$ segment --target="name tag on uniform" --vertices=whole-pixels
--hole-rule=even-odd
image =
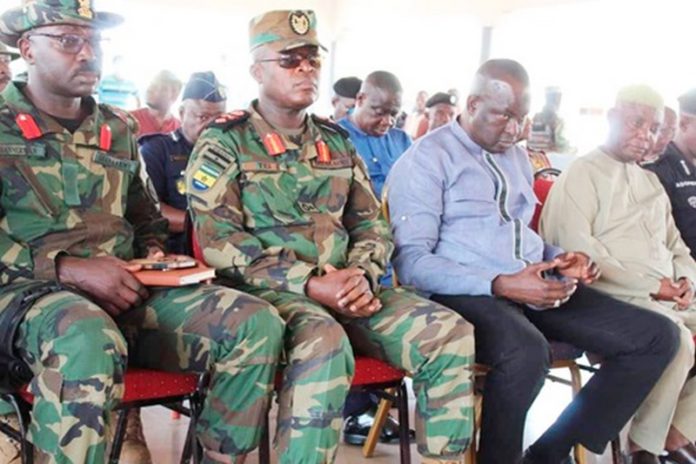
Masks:
[[[94,162],[105,166],[114,168],[134,174],[137,172],[138,163],[136,161],[118,158],[107,154],[101,151],[96,151],[93,157]]]
[[[46,155],[46,149],[44,144],[0,144],[0,156],[31,156],[44,158]]]

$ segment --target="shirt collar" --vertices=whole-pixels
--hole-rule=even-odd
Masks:
[[[99,145],[99,130],[103,121],[103,118],[97,109],[97,105],[92,97],[83,97],[82,103],[87,105],[91,109],[89,114],[82,122],[77,131],[73,135],[55,119],[48,114],[38,109],[25,95],[22,91],[27,84],[16,82],[10,82],[2,93],[2,97],[7,107],[13,115],[13,119],[20,114],[26,114],[32,117],[40,129],[42,136],[46,134],[55,134],[66,142],[74,137],[80,135],[80,143],[87,145]]]
[[[453,121],[449,123],[449,127],[454,135],[464,146],[470,153],[478,156],[482,155],[484,151],[483,148],[474,142],[466,131],[462,127],[459,122],[459,116],[453,120]]]
[[[306,115],[305,120],[306,129],[302,136],[300,144],[296,143],[288,137],[283,134],[266,121],[256,108],[259,100],[253,100],[250,105],[248,111],[251,115],[249,119],[262,144],[265,137],[274,134],[279,135],[282,139],[286,150],[297,150],[302,152],[300,158],[304,160],[309,159],[316,158],[318,154],[314,143],[309,143],[312,141],[317,142],[322,139],[321,132],[314,122],[312,118]]]

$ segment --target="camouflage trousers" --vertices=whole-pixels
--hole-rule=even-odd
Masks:
[[[472,432],[472,412],[473,402],[471,377],[474,358],[473,327],[458,315],[446,308],[401,289],[390,289],[381,293],[382,310],[369,318],[354,319],[339,317],[301,294],[242,287],[247,291],[273,304],[286,322],[285,347],[287,365],[283,373],[283,384],[279,396],[278,427],[275,442],[282,464],[314,464],[333,463],[336,454],[342,420],[342,410],[354,371],[353,346],[357,353],[381,359],[412,374],[417,404],[416,425],[419,453],[431,457],[455,457],[463,453],[469,444]]]
[[[128,362],[142,367],[174,371],[201,372],[212,371],[210,386],[200,418],[197,433],[205,448],[235,457],[253,450],[258,444],[268,408],[278,357],[282,348],[283,323],[274,308],[258,298],[214,285],[152,290],[146,303],[121,315],[116,322],[98,306],[82,296],[69,292],[57,292],[40,299],[32,307],[21,324],[17,344],[20,355],[27,361],[35,375],[29,389],[35,397],[30,428],[30,438],[41,457],[40,462],[67,464],[106,462],[107,445],[106,440],[111,410],[122,397],[124,373]],[[0,309],[13,295],[13,285],[0,289]]]

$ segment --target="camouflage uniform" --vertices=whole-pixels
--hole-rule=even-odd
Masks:
[[[342,128],[319,118],[307,117],[305,134],[295,137],[278,134],[251,105],[249,112],[234,112],[218,120],[199,137],[187,169],[186,181],[195,230],[207,262],[239,288],[267,300],[277,308],[286,323],[285,347],[287,360],[280,397],[277,441],[282,463],[331,463],[335,457],[344,401],[354,372],[353,350],[384,360],[411,373],[417,400],[416,424],[419,453],[434,457],[458,457],[468,446],[472,428],[471,369],[474,357],[473,327],[453,312],[401,289],[380,291],[378,284],[392,249],[388,227],[374,195],[363,164]],[[336,314],[305,296],[305,285],[310,277],[321,274],[326,263],[338,268],[361,267],[384,308],[369,318],[352,319]]]
[[[213,371],[210,391],[201,414],[199,437],[208,449],[234,456],[253,450],[260,437],[260,426],[266,413],[284,325],[274,309],[260,299],[214,285],[152,290],[146,302],[114,319],[83,295],[69,291],[54,293],[37,301],[22,321],[16,347],[36,375],[29,386],[35,397],[30,437],[48,463],[104,463],[109,412],[123,395],[123,375],[127,359],[144,367],[182,371]],[[93,111],[72,134],[26,99],[19,84],[9,84],[0,101],[0,312],[25,282],[56,279],[56,258],[63,254],[79,257],[115,256],[125,260],[144,255],[150,246],[161,246],[167,228],[148,189],[133,137],[137,125],[130,117],[87,97],[84,101]]]

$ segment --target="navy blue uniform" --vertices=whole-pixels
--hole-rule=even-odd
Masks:
[[[664,154],[654,163],[646,164],[645,168],[653,172],[658,176],[670,199],[675,222],[686,244],[691,250],[691,256],[696,259],[696,166],[683,155],[674,143],[670,142]]]
[[[167,134],[154,134],[139,138],[140,150],[148,172],[160,201],[172,207],[184,211],[188,208],[185,193],[184,173],[193,147],[186,139],[179,128],[175,131]],[[182,254],[186,252],[184,233],[171,234],[167,244],[169,252]]]

